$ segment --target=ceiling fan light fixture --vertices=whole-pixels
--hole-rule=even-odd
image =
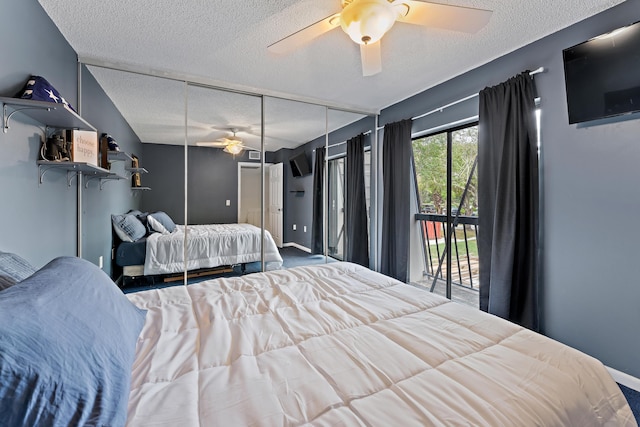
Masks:
[[[359,44],[371,44],[377,42],[394,24],[398,16],[398,12],[388,0],[354,0],[347,4],[344,8],[340,15],[340,23],[343,30],[355,42]]]
[[[227,145],[226,145],[224,149],[222,150],[233,155],[235,155],[239,154],[243,151],[243,147],[240,144],[236,143],[231,143]]]

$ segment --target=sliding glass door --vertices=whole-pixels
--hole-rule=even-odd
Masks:
[[[328,205],[327,209],[328,215],[328,255],[339,260],[344,260],[344,247],[345,241],[344,237],[345,225],[345,157],[329,160],[328,165]]]
[[[478,288],[479,284],[478,253],[476,240],[478,219],[477,208],[478,193],[477,186],[477,141],[478,129],[477,125],[471,125],[415,139],[413,143],[414,163],[417,196],[420,212],[418,216],[424,249],[424,276],[421,283],[432,291],[478,308]]]

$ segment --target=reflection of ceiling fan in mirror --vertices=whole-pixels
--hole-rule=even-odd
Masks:
[[[238,130],[237,128],[228,129],[234,134],[232,136],[220,138],[214,141],[210,142],[203,141],[199,142],[196,142],[196,145],[203,146],[221,148],[226,152],[235,155],[242,153],[242,151],[246,149],[253,150],[253,148],[244,145],[242,139],[236,136]]]
[[[405,0],[342,0],[342,11],[321,20],[286,37],[269,46],[268,50],[274,53],[285,53],[293,50],[340,25],[352,40],[360,45],[363,76],[369,76],[379,73],[381,69],[380,39],[393,26],[396,21],[424,26],[471,33],[475,33],[487,24],[492,12],[487,10],[419,1]]]

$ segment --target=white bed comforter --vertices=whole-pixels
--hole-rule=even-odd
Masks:
[[[206,225],[177,225],[176,231],[170,234],[154,233],[147,238],[144,271],[144,275],[165,274],[175,273],[185,271],[184,254],[185,228],[187,235],[187,270],[191,270],[261,261],[261,229],[251,224],[208,224]],[[265,262],[269,263],[267,269],[276,269],[281,267],[283,261],[274,240],[269,232],[265,230],[264,243],[265,247]]]
[[[338,263],[315,267],[305,267],[248,275],[241,278],[211,280],[197,284],[129,294],[131,301],[148,310],[146,323],[140,336],[133,371],[127,425],[182,426],[260,426],[307,425],[330,426],[610,426],[636,426],[633,415],[618,387],[598,360],[557,342],[490,315],[351,264]]]

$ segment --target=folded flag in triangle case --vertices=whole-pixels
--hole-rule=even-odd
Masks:
[[[28,99],[40,101],[45,101],[63,104],[71,109],[71,110],[76,111],[44,77],[38,76],[31,76],[27,82],[23,90],[16,96],[24,99]]]

